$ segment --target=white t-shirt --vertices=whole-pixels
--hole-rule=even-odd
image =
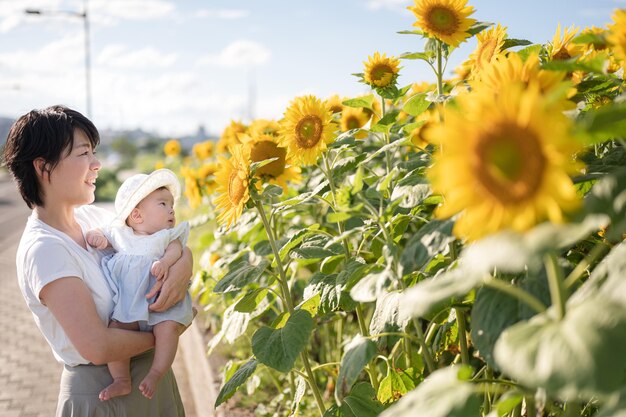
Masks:
[[[112,292],[101,270],[100,260],[104,253],[89,247],[85,250],[66,234],[50,226],[31,215],[28,220],[18,248],[16,259],[19,286],[38,327],[51,347],[55,357],[59,362],[72,366],[90,363],[79,354],[50,310],[42,304],[39,295],[43,287],[57,279],[65,277],[77,277],[82,279],[92,293],[98,315],[104,324],[108,325],[113,306]],[[75,218],[80,225],[84,234],[91,229],[103,226],[112,220],[114,214],[107,210],[89,205],[75,209]]]

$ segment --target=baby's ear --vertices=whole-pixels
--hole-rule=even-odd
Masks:
[[[135,207],[131,212],[129,216],[129,218],[133,223],[138,224],[139,224],[143,222],[143,218],[139,209]]]

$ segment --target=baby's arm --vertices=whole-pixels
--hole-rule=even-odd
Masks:
[[[108,240],[100,229],[93,229],[86,232],[85,238],[88,244],[93,247],[97,249],[104,249],[111,246]]]
[[[153,263],[151,269],[151,273],[159,280],[163,279],[167,277],[167,273],[170,267],[181,257],[182,253],[182,244],[179,239],[175,239],[169,243],[162,258],[161,258]]]

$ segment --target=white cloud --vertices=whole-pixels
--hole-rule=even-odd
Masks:
[[[371,10],[387,9],[397,11],[401,11],[405,10],[407,6],[411,4],[411,0],[368,0],[366,7]]]
[[[218,66],[232,68],[246,66],[258,66],[267,62],[271,56],[270,50],[260,43],[246,40],[239,40],[231,43],[216,55],[209,55],[199,59],[197,63],[201,65]]]
[[[230,19],[239,19],[247,17],[250,15],[250,11],[245,9],[203,9],[196,12],[195,16],[199,18],[207,18]]]
[[[151,68],[155,67],[162,68],[170,67],[177,61],[177,54],[166,54],[161,52],[154,48],[150,47],[134,50],[130,50],[126,45],[109,45],[104,48],[97,58],[97,62],[100,66],[124,69],[128,69]]]
[[[132,20],[149,20],[170,17],[177,8],[173,2],[161,0],[92,0],[89,4],[89,12],[101,16],[112,18]]]

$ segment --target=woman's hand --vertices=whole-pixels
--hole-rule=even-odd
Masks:
[[[149,310],[157,312],[163,312],[185,298],[188,288],[193,268],[193,260],[191,252],[188,247],[184,247],[181,258],[171,266],[166,279],[157,281],[145,298],[151,298],[161,291],[156,301],[149,306]]]

